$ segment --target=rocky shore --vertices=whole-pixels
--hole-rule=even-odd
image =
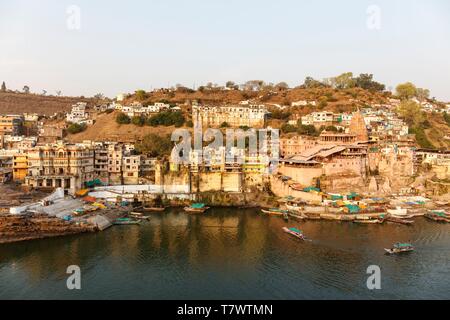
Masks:
[[[0,244],[47,238],[71,235],[90,232],[95,232],[96,228],[92,225],[65,221],[55,217],[51,217],[44,214],[27,214],[25,215],[0,215]]]

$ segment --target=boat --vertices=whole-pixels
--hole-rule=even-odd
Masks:
[[[147,212],[161,212],[165,211],[166,208],[164,207],[143,207],[143,210]]]
[[[142,213],[135,212],[131,212],[130,215],[134,218],[132,219],[141,220],[150,220],[150,217],[148,216],[143,216]]]
[[[283,227],[283,231],[299,239],[304,240],[305,240],[305,238],[302,232],[296,228],[291,228]]]
[[[429,211],[429,212],[425,214],[425,216],[426,218],[437,222],[450,223],[450,216],[443,211]]]
[[[203,213],[210,208],[205,205],[206,204],[200,203],[195,203],[188,207],[185,207],[184,210],[189,213]]]
[[[389,216],[388,216],[384,219],[389,222],[401,224],[406,225],[410,225],[414,224],[414,220],[408,220],[400,218]]]
[[[272,208],[270,209],[261,209],[261,212],[268,215],[281,216],[282,216],[286,213],[288,213],[288,211],[279,209],[277,208]]]
[[[382,220],[376,219],[369,219],[365,220],[353,220],[354,223],[361,224],[382,224],[383,222]]]
[[[111,224],[116,225],[137,225],[141,223],[140,221],[134,220],[130,218],[118,218]]]
[[[394,245],[393,248],[389,249],[385,249],[385,251],[389,254],[396,254],[410,252],[415,250],[413,246],[411,244],[407,243],[398,243]]]
[[[290,212],[288,214],[290,218],[292,218],[296,220],[304,220],[307,218],[302,214],[297,214]]]
[[[406,216],[408,213],[408,209],[404,209],[400,207],[396,207],[395,209],[387,209],[387,213],[392,214],[390,215],[402,216]]]

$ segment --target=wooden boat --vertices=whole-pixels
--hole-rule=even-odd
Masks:
[[[436,222],[450,223],[450,217],[444,212],[435,211],[431,211],[427,213],[426,212],[425,217],[428,219],[432,220]]]
[[[133,216],[133,219],[140,220],[148,220],[146,221],[150,220],[150,217],[148,216],[143,216],[142,214],[134,212],[133,212],[129,214]]]
[[[147,212],[161,212],[165,211],[166,208],[164,207],[143,207],[143,210]]]
[[[389,254],[396,254],[410,252],[415,250],[413,246],[411,244],[405,243],[398,243],[393,246],[393,248],[389,249],[385,249],[385,251]]]
[[[261,212],[268,215],[281,216],[282,216],[286,213],[288,213],[288,211],[279,209],[277,208],[272,208],[270,209],[261,209]]]
[[[294,219],[297,220],[305,220],[306,218],[305,216],[301,214],[296,214],[291,212],[287,214],[289,215],[289,217]]]
[[[184,210],[185,211],[189,213],[199,214],[204,212],[210,208],[205,205],[206,204],[200,203],[197,203],[193,204],[189,207],[185,207]]]
[[[370,219],[366,220],[355,220],[352,222],[359,224],[382,224],[383,222],[382,220],[376,219]]]
[[[410,225],[414,224],[414,220],[408,220],[395,217],[389,216],[388,216],[384,219],[389,222],[401,224],[406,225]]]
[[[113,225],[137,225],[141,223],[142,222],[138,221],[128,218],[117,218],[113,223]]]
[[[283,231],[301,240],[305,240],[305,238],[302,232],[302,231],[299,230],[295,228],[291,228],[283,227]]]

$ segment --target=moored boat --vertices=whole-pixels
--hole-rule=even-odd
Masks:
[[[410,252],[415,250],[413,246],[411,244],[407,243],[398,243],[394,245],[393,248],[389,249],[385,249],[385,251],[389,254],[396,254]]]
[[[291,228],[283,227],[283,231],[299,239],[304,240],[305,240],[305,238],[302,232],[296,228]]]
[[[450,216],[444,211],[439,211],[433,210],[435,211],[430,211],[427,213],[425,215],[426,218],[437,222],[450,223]]]
[[[382,220],[376,219],[369,219],[365,220],[355,220],[352,222],[359,224],[382,224],[383,222]]]
[[[406,225],[410,225],[414,224],[414,220],[409,220],[395,217],[391,216],[387,216],[385,219],[386,221],[394,223]]]
[[[142,222],[129,218],[117,218],[113,223],[113,225],[137,225],[141,223]]]
[[[165,211],[165,207],[143,207],[143,210],[147,212],[161,212]]]
[[[195,203],[188,207],[185,207],[184,210],[189,213],[203,213],[210,208],[205,205],[206,204],[200,203]]]
[[[265,214],[279,216],[284,216],[285,213],[288,213],[288,211],[279,209],[277,208],[272,208],[270,209],[261,209],[261,212]]]

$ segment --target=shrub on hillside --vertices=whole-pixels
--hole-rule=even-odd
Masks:
[[[116,117],[116,122],[119,124],[130,124],[131,122],[131,120],[129,116],[121,112],[122,113],[119,113]]]
[[[164,126],[170,126],[175,125],[173,126],[179,127],[183,126],[186,120],[182,112],[175,112],[165,111],[167,112],[162,112],[155,115],[147,119],[147,125],[156,127],[161,125]]]
[[[68,133],[72,134],[76,134],[82,132],[87,128],[86,124],[83,123],[83,124],[71,123],[67,129]]]

